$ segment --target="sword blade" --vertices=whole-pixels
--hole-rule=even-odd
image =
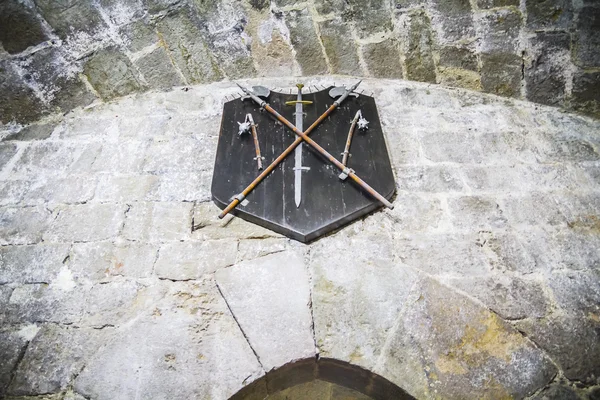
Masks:
[[[302,142],[296,147],[295,152],[294,176],[295,204],[298,209],[302,199]],[[301,86],[298,86],[298,90],[295,117],[296,126],[299,130],[303,131],[303,119],[302,96],[302,90]]]

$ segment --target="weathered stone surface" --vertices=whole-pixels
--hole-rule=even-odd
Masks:
[[[14,120],[23,123],[31,122],[48,113],[47,108],[35,94],[33,90],[25,84],[25,83],[15,70],[15,66],[6,61],[0,61],[0,123],[7,123]]]
[[[123,206],[112,204],[86,204],[82,205],[60,206],[54,211],[55,219],[43,236],[45,241],[56,242],[83,242],[105,240],[115,237],[121,229],[127,208]]]
[[[33,244],[38,242],[42,239],[42,235],[50,223],[50,212],[41,207],[28,207],[24,208],[16,207],[2,207],[0,210],[0,245],[12,244],[17,245]]]
[[[566,84],[565,69],[570,67],[565,62],[569,57],[571,39],[569,34],[560,32],[558,33],[539,33],[531,40],[532,44],[532,48],[535,53],[530,55],[532,60],[530,65],[526,66],[525,71],[525,79],[527,87],[527,98],[532,101],[551,105],[559,103],[563,100]]]
[[[402,312],[395,327],[390,333],[380,361],[374,372],[382,374],[417,398],[426,398],[442,392],[447,396],[461,398],[472,396],[482,398],[492,395],[523,397],[531,394],[549,382],[557,371],[548,358],[509,325],[489,311],[430,279],[422,279],[412,289],[407,301],[412,305]]]
[[[588,272],[558,271],[553,273],[548,279],[548,284],[552,291],[558,305],[566,312],[573,315],[581,315],[592,319],[600,315],[600,274],[596,271],[592,270]]]
[[[152,274],[158,251],[158,245],[136,243],[119,240],[114,243],[109,242],[77,243],[73,245],[68,265],[73,274],[74,279],[78,281],[109,281],[117,276],[121,276],[133,278],[149,278]]]
[[[94,172],[106,172],[135,173],[140,171],[145,161],[146,153],[148,146],[147,142],[139,140],[121,141],[118,146],[111,144],[104,145],[97,151],[90,169]]]
[[[515,54],[505,53],[493,53],[491,54],[482,54],[481,57],[482,62],[481,77],[482,86],[484,91],[502,96],[511,97],[516,96],[520,93],[521,79],[521,58]]]
[[[105,29],[106,26],[94,4],[89,2],[76,0],[69,0],[58,2],[51,0],[35,0],[35,3],[40,10],[43,17],[52,27],[57,34],[63,39],[71,35],[76,34],[81,31],[92,34],[101,29]]]
[[[564,315],[549,318],[518,321],[515,326],[546,352],[556,362],[563,372],[566,378],[583,382],[594,383],[600,375],[600,365],[597,361],[600,357],[600,341],[598,317],[589,316],[585,317]]]
[[[231,267],[218,270],[216,274],[217,284],[228,305],[264,368],[268,371],[293,361],[314,357],[316,352],[313,336],[311,311],[309,307],[311,301],[308,275],[304,265],[303,254],[296,252],[282,252],[237,264]]]
[[[441,66],[464,69],[466,70],[477,71],[478,67],[476,54],[470,49],[462,47],[448,46],[444,46],[439,52],[439,65]]]
[[[91,84],[104,100],[109,100],[119,96],[123,96],[133,92],[141,90],[142,86],[132,71],[132,65],[128,58],[115,47],[101,50],[96,53],[85,63],[84,72]]]
[[[477,6],[482,9],[486,9],[498,7],[506,7],[513,6],[518,7],[519,5],[519,0],[477,0]]]
[[[96,351],[106,333],[102,331],[90,329],[78,329],[70,327],[62,327],[55,325],[44,325],[29,346],[16,372],[15,377],[9,388],[8,393],[14,395],[31,395],[56,393],[66,388],[73,377],[77,375],[84,365],[87,358]]]
[[[63,265],[69,251],[69,245],[51,245],[39,244],[41,245],[19,246],[6,246],[0,247],[0,284],[13,283],[39,283],[43,282],[48,283],[54,279]]]
[[[437,28],[438,35],[444,43],[460,41],[461,40],[467,40],[475,34],[473,23],[472,8],[469,0],[434,0],[430,3],[434,11],[432,14],[432,19]]]
[[[515,9],[500,9],[493,11],[479,13],[477,16],[479,34],[482,39],[478,46],[480,52],[485,53],[492,53],[496,52],[503,53],[515,53],[518,49],[518,37],[521,24],[521,13]]]
[[[69,270],[65,268],[51,284],[29,284],[16,287],[12,293],[6,311],[7,320],[13,324],[26,322],[33,323],[55,323],[70,324],[77,323],[81,318],[84,311],[86,294],[81,290],[75,290],[75,284]]]
[[[204,283],[175,283],[171,285],[167,295],[156,303],[154,307],[142,313],[130,324],[117,332],[110,341],[95,354],[75,381],[75,390],[85,396],[99,399],[132,398],[137,394],[145,399],[174,398],[228,398],[248,383],[264,374],[257,360],[212,282]],[[129,362],[123,363],[123,355],[127,355]]]
[[[281,238],[268,238],[264,239],[243,239],[239,241],[237,259],[238,262],[247,260],[251,260],[271,254],[281,252],[288,248],[288,240]]]
[[[135,61],[134,64],[139,70],[144,77],[149,86],[156,89],[170,89],[171,87],[183,85],[182,77],[176,72],[164,48],[160,47],[151,53]]]
[[[387,2],[383,2],[376,0],[367,2],[361,1],[352,3],[350,8],[345,9],[342,13],[343,20],[354,22],[358,36],[361,38],[366,38],[378,35],[382,35],[392,31],[393,29],[391,9],[387,8]]]
[[[532,399],[537,400],[551,400],[555,399],[570,400],[579,400],[580,398],[577,394],[571,387],[564,385],[556,384],[552,384],[534,396]]]
[[[98,183],[97,195],[95,196],[95,200],[101,202],[111,201],[116,202],[132,202],[148,200],[149,194],[158,187],[160,178],[154,175],[137,175],[123,176],[103,175],[100,179]]]
[[[594,116],[600,115],[600,100],[598,95],[600,88],[600,72],[584,72],[580,71],[574,75],[573,80],[572,107],[576,110],[578,110]]]
[[[546,1],[530,1],[526,3],[527,19],[527,27],[531,29],[542,29],[546,28],[563,29],[568,29],[572,23],[573,11],[572,2],[567,0],[550,0]]]
[[[4,49],[11,54],[15,54],[40,43],[48,39],[43,30],[40,22],[36,17],[35,12],[27,6],[15,0],[7,0],[0,3],[0,26],[3,26],[0,30],[0,41]]]
[[[122,26],[119,31],[128,49],[132,52],[137,52],[142,50],[147,47],[159,42],[159,38],[153,26],[143,19],[140,19],[129,24]]]
[[[45,180],[39,180],[32,183],[23,197],[23,203],[28,204],[36,205],[47,203],[55,204],[58,203],[69,204],[84,203],[90,200],[94,197],[96,186],[96,177],[88,175],[76,176],[54,178],[49,178]]]
[[[448,217],[442,208],[440,199],[425,195],[406,194],[408,195],[398,195],[396,199],[397,204],[393,210],[387,212],[387,214],[393,221],[396,229],[404,231],[430,231],[438,229],[445,223]]]
[[[406,78],[412,80],[427,82],[435,82],[436,78],[436,71],[432,53],[433,49],[433,43],[430,19],[424,11],[420,10],[405,14],[401,14],[397,22],[401,29],[402,34],[401,39],[401,50],[404,54],[404,59],[406,67]]]
[[[380,78],[397,78],[402,79],[403,75],[402,66],[400,62],[399,45],[397,41],[393,39],[388,39],[382,42],[363,45],[363,56],[369,70],[373,76]]]
[[[157,24],[157,29],[161,42],[163,42],[169,52],[171,57],[182,72],[188,84],[195,83],[201,83],[219,80],[223,77],[222,71],[214,58],[210,53],[205,37],[202,31],[198,28],[198,24],[188,10],[184,8],[176,13],[168,15]]]
[[[52,133],[56,127],[56,123],[43,123],[39,124],[33,124],[29,125],[18,131],[13,133],[6,136],[5,140],[27,141],[38,140],[43,140],[48,138]]]
[[[327,73],[328,69],[323,53],[320,40],[317,36],[312,20],[308,13],[307,9],[300,11],[292,11],[286,17],[286,22],[289,28],[290,34],[290,41],[296,53],[296,58],[302,69],[302,73],[306,75],[314,75]]]
[[[27,147],[15,165],[14,172],[25,174],[39,174],[51,171],[68,171],[80,159],[87,155],[86,149],[92,150],[98,146],[92,143],[89,147],[83,144],[70,143],[63,145],[61,143],[41,141],[34,143]],[[82,163],[78,163],[81,168],[85,162],[82,158]]]
[[[489,230],[502,228],[506,225],[507,220],[501,207],[494,199],[480,196],[466,196],[447,200],[452,223],[457,229],[474,231],[479,230]]]
[[[17,145],[13,144],[6,143],[2,143],[1,145],[0,143],[0,169],[2,169],[13,157],[16,153],[17,153],[18,149]]]
[[[161,246],[154,269],[154,273],[161,278],[173,280],[183,280],[200,279],[203,275],[210,274],[222,268],[233,265],[236,259],[236,255],[237,243],[229,240],[210,240],[201,242],[190,242],[186,243],[178,242],[168,243]]]
[[[541,318],[547,315],[550,307],[550,303],[545,294],[542,285],[535,281],[529,281],[518,278],[510,278],[503,275],[478,278],[469,278],[451,279],[447,282],[452,286],[461,290],[465,293],[476,298],[505,320],[516,320],[526,318]]]
[[[174,201],[189,201],[206,202],[210,200],[210,185],[213,174],[209,171],[200,171],[202,172],[179,173],[168,173],[158,176],[158,186],[153,187],[147,197],[148,200],[165,202]]]
[[[360,75],[361,73],[357,51],[355,44],[348,40],[350,33],[348,27],[339,19],[325,21],[319,24],[320,37],[327,55],[331,69],[331,73],[337,74]]]
[[[456,168],[441,166],[406,166],[397,169],[397,184],[399,189],[408,191],[431,192],[459,192],[463,190],[464,186],[459,172]]]
[[[0,396],[4,396],[6,394],[6,390],[12,378],[12,372],[16,367],[20,357],[27,344],[27,340],[21,336],[16,332],[0,332],[0,358],[2,361],[0,364]]]
[[[29,182],[22,180],[8,180],[6,181],[0,181],[0,206],[14,205],[18,205],[22,200],[29,186]]]
[[[183,240],[190,237],[192,225],[192,203],[162,203],[140,202],[135,204],[127,211],[126,216],[125,224],[123,228],[122,236],[128,240],[147,241],[152,242],[170,240]]]
[[[155,174],[160,174],[172,172],[195,172],[205,170],[213,163],[216,150],[217,136],[204,139],[193,137],[188,137],[176,138],[166,141],[153,141],[148,147],[146,151],[146,159],[143,166],[143,171]]]
[[[383,349],[389,332],[395,324],[399,313],[405,303],[409,291],[416,278],[415,273],[408,269],[396,264],[392,260],[392,245],[390,240],[384,236],[346,238],[342,236],[321,239],[311,250],[309,269],[312,280],[312,294],[315,337],[321,357],[329,357],[345,361],[370,369],[375,367]]]
[[[589,7],[583,7],[579,12],[574,38],[574,63],[581,67],[596,67],[600,66],[600,56],[597,49],[600,45],[600,33],[598,29],[600,26],[600,10],[596,7],[591,6]]]

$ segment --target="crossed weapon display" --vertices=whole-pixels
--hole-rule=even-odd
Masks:
[[[239,194],[235,196],[228,206],[219,215],[220,219],[224,218],[228,213],[247,197],[258,184],[303,141],[307,143],[317,151],[334,165],[341,170],[340,179],[344,180],[349,177],[358,184],[366,191],[382,203],[388,208],[393,209],[393,205],[373,188],[356,175],[354,171],[339,161],[307,135],[313,130],[334,110],[357,88],[361,81],[360,81],[348,89],[340,88],[340,97],[311,125],[303,132],[281,115],[266,102],[260,98],[254,93],[241,85],[237,84],[243,92],[263,109],[267,111],[271,114],[278,120],[292,130],[298,136],[292,144],[287,148],[251,183]]]

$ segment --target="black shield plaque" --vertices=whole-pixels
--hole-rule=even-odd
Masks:
[[[247,196],[245,204],[239,204],[232,214],[302,242],[307,242],[350,222],[382,206],[380,202],[376,200],[350,179],[340,180],[338,169],[304,142],[302,150],[302,166],[311,168],[302,172],[301,204],[296,208],[294,197],[295,156],[293,152],[281,163]],[[257,126],[258,138],[265,168],[283,152],[296,138],[295,134],[251,100],[235,99],[224,104],[212,185],[212,199],[220,209],[224,209],[235,195],[242,192],[259,174],[252,135],[238,135],[238,122],[244,122],[247,113],[251,113]],[[352,119],[359,109],[369,123],[367,131],[356,129],[351,145],[348,166],[355,170],[356,174],[389,200],[395,193],[395,184],[392,169],[374,99],[368,96],[349,97],[314,130],[310,133],[310,137],[341,161]],[[303,94],[302,99],[313,103],[303,106],[304,117],[303,122],[305,130],[336,100],[329,97],[329,89]],[[286,94],[271,92],[266,101],[290,122],[295,123],[295,107],[284,103],[298,99],[295,94]]]

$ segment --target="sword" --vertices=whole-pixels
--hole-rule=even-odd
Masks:
[[[298,208],[301,202],[302,196],[302,172],[310,170],[310,167],[302,167],[302,142],[295,149],[294,181],[295,199],[296,208]],[[284,104],[291,105],[295,104],[296,109],[295,114],[296,127],[303,132],[303,104],[312,104],[312,101],[302,101],[302,92],[303,84],[300,83],[296,85],[298,89],[297,97],[297,101],[289,101]]]

